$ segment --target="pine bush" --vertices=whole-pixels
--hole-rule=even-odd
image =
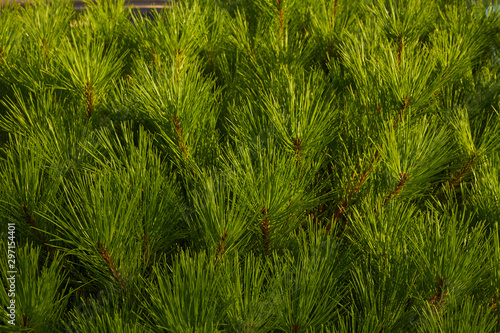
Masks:
[[[124,6],[125,1],[87,1],[87,9],[76,13],[66,0],[37,0],[24,6],[0,3],[0,201],[2,273],[0,329],[7,332],[491,332],[500,331],[500,82],[500,14],[497,1],[430,0],[179,0],[170,7],[144,15]],[[10,294],[10,271],[15,270],[15,295]],[[15,321],[8,307],[15,300]]]

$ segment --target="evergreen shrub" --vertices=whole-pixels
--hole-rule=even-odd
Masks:
[[[0,3],[0,193],[1,249],[0,329],[11,332],[499,332],[500,270],[500,80],[500,15],[490,1],[431,0],[179,0],[170,7],[144,16],[124,5],[124,0],[87,1],[87,10],[75,12],[69,0],[35,1],[24,6]],[[7,254],[12,239],[15,243],[15,297],[9,296],[11,263]],[[11,322],[7,306],[15,299],[15,322]],[[8,224],[15,225],[15,233],[8,233]]]

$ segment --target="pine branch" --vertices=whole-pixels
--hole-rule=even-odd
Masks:
[[[18,325],[45,332],[62,330],[105,331],[107,327],[138,332],[160,330],[176,332],[255,331],[313,332],[341,327],[364,327],[367,332],[410,331],[418,323],[425,329],[454,331],[458,322],[464,330],[495,330],[499,295],[488,279],[498,279],[498,225],[490,223],[498,214],[498,128],[496,119],[486,117],[495,103],[496,68],[491,68],[495,40],[489,38],[500,26],[472,3],[466,8],[455,1],[446,6],[432,2],[392,1],[360,6],[359,1],[328,0],[309,7],[310,1],[280,0],[273,1],[189,0],[148,18],[129,17],[121,1],[106,0],[72,21],[73,11],[54,8],[65,0],[38,1],[21,11],[3,11],[0,32],[0,92],[0,127],[14,138],[0,137],[0,218],[19,220],[32,237],[51,236],[68,255],[43,281],[36,274],[48,271],[31,258],[19,267]],[[110,280],[122,290],[133,286],[124,272],[138,276],[146,270],[148,279],[134,279],[133,287],[145,293],[105,295],[117,305],[93,301],[84,315],[78,308],[92,290],[80,293],[90,283],[100,289]],[[99,113],[119,122],[123,114],[147,125],[151,137],[137,133],[137,127],[100,131],[113,126],[91,121]],[[446,193],[464,184],[463,205],[432,197],[438,183]],[[414,268],[423,266],[446,272],[427,281]],[[460,284],[453,296],[453,309],[444,313],[451,294],[445,277]],[[344,232],[340,240],[326,232],[318,221],[329,213],[326,229]],[[423,302],[432,310],[420,312],[414,295],[427,295]],[[454,105],[461,105],[464,111],[447,127]],[[328,174],[343,176],[325,191]],[[463,160],[452,166],[454,150],[464,151]],[[329,212],[329,194],[340,193]],[[60,288],[67,278],[76,293]],[[55,261],[42,245],[47,262]],[[165,253],[179,254],[156,262]],[[41,285],[46,293],[34,299]],[[22,136],[30,140],[16,142]]]
[[[339,207],[335,210],[333,218],[334,221],[338,221],[344,214],[349,206],[351,200],[353,195],[357,193],[360,187],[366,180],[373,166],[379,157],[380,155],[377,149],[368,167],[361,175],[353,190],[349,192],[345,199],[341,203]],[[404,100],[401,105],[399,117],[400,119],[405,109],[410,105],[411,97],[406,96]],[[399,122],[396,120],[393,126],[394,131],[397,127]],[[326,228],[327,232],[331,230],[331,221]],[[377,108],[378,113],[380,113],[380,106],[378,103]],[[399,193],[400,187],[399,189],[395,194]],[[401,186],[404,185],[404,181]]]

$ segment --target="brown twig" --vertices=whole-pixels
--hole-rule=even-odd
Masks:
[[[469,160],[465,166],[462,169],[459,174],[456,178],[452,180],[449,186],[450,189],[453,189],[461,180],[469,171],[473,164],[476,158],[476,157],[475,153]]]
[[[269,229],[269,217],[267,216],[268,212],[269,211],[267,207],[261,209],[261,213],[264,215],[264,219],[262,223],[262,237],[265,250],[267,256],[269,253],[270,248]]]
[[[400,175],[401,177],[399,182],[397,186],[395,191],[391,194],[390,194],[385,198],[384,205],[392,198],[396,196],[399,193],[406,182],[408,178],[408,176],[406,172],[403,174],[402,172]]]
[[[302,143],[300,138],[298,136],[294,141],[294,150],[297,156],[299,166],[301,164],[301,160],[302,154],[301,149],[302,151]]]
[[[177,135],[179,146],[185,158],[187,157],[188,150],[186,146],[183,142],[182,138],[181,127],[179,119],[174,115],[172,118],[172,119],[174,123]]]
[[[282,0],[277,0],[277,4],[279,19],[279,29],[280,37],[284,36],[283,35],[283,28],[284,16],[284,12],[282,8],[281,3]]]
[[[438,285],[437,291],[436,292],[434,296],[430,301],[429,299],[429,304],[437,306],[435,307],[438,312],[444,302],[446,294],[447,294],[446,291],[443,291],[444,283],[445,279],[442,275],[440,280],[435,279]]]
[[[105,244],[101,244],[98,240],[98,246],[99,252],[104,260],[106,261],[108,265],[108,269],[113,275],[116,281],[118,281],[124,288],[126,285],[125,280],[124,280],[119,271],[115,266],[114,262],[111,260],[111,256],[107,251],[104,245]]]
[[[42,46],[44,53],[45,57],[47,57],[48,53],[48,43],[46,39],[42,39]]]
[[[27,205],[23,205],[23,209],[25,214],[26,221],[30,226],[34,228],[35,226],[35,222],[32,217],[28,210],[28,209]]]
[[[492,298],[492,302],[490,304],[492,311],[497,311],[498,309],[498,302],[499,300],[497,295],[496,295]]]
[[[220,256],[221,255],[222,255],[225,249],[225,241],[227,236],[227,232],[225,229],[223,233],[221,233],[221,242],[218,244],[217,249],[216,262]]]
[[[402,103],[401,107],[401,111],[400,118],[403,112],[409,105],[412,98],[411,96],[409,97],[410,96],[405,96],[405,100]],[[397,126],[398,122],[396,122],[393,128],[395,128]]]
[[[29,319],[28,321],[26,314],[23,313],[23,327],[28,327],[29,323]]]
[[[398,125],[400,120],[401,120],[403,113],[409,105],[412,98],[413,97],[405,96],[405,98],[401,104],[400,111],[400,112],[393,126],[393,130],[395,130]]]

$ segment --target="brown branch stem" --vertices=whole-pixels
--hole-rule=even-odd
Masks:
[[[439,281],[436,279],[438,286],[437,290],[434,296],[430,301],[429,299],[429,304],[437,306],[435,307],[438,312],[440,308],[444,302],[447,292],[443,290],[445,278],[442,275]]]
[[[277,0],[277,4],[279,19],[279,30],[280,36],[282,39],[283,33],[284,23],[284,12],[282,6],[282,0]]]
[[[223,233],[221,233],[221,242],[218,244],[217,249],[216,262],[218,259],[223,253],[225,249],[225,241],[227,236],[227,232],[225,229]]]
[[[186,145],[183,142],[182,138],[181,127],[179,119],[174,115],[172,118],[173,121],[175,126],[179,146],[182,152],[184,157],[187,158],[187,154],[188,150]]]
[[[269,218],[267,215],[269,210],[266,206],[266,208],[261,209],[261,213],[264,215],[264,219],[262,223],[262,237],[264,246],[266,253],[266,255],[268,255],[270,250],[269,227]]]
[[[98,240],[98,246],[99,252],[104,260],[107,262],[108,266],[108,270],[112,273],[115,280],[119,282],[124,288],[126,284],[118,269],[119,268],[116,268],[114,263],[111,259],[111,256],[107,251],[104,244],[101,244]]]
[[[452,180],[449,186],[450,189],[453,189],[462,179],[469,171],[471,168],[475,160],[476,156],[475,153],[469,160],[465,166],[462,169],[459,174],[456,178]]]
[[[401,174],[401,178],[397,186],[395,191],[391,194],[390,194],[385,198],[384,205],[392,198],[396,196],[399,193],[406,182],[408,178],[408,176],[406,172],[403,174]]]
[[[302,154],[301,149],[302,151],[302,143],[300,138],[298,136],[294,141],[294,150],[297,156],[299,166],[301,164],[301,160]]]

